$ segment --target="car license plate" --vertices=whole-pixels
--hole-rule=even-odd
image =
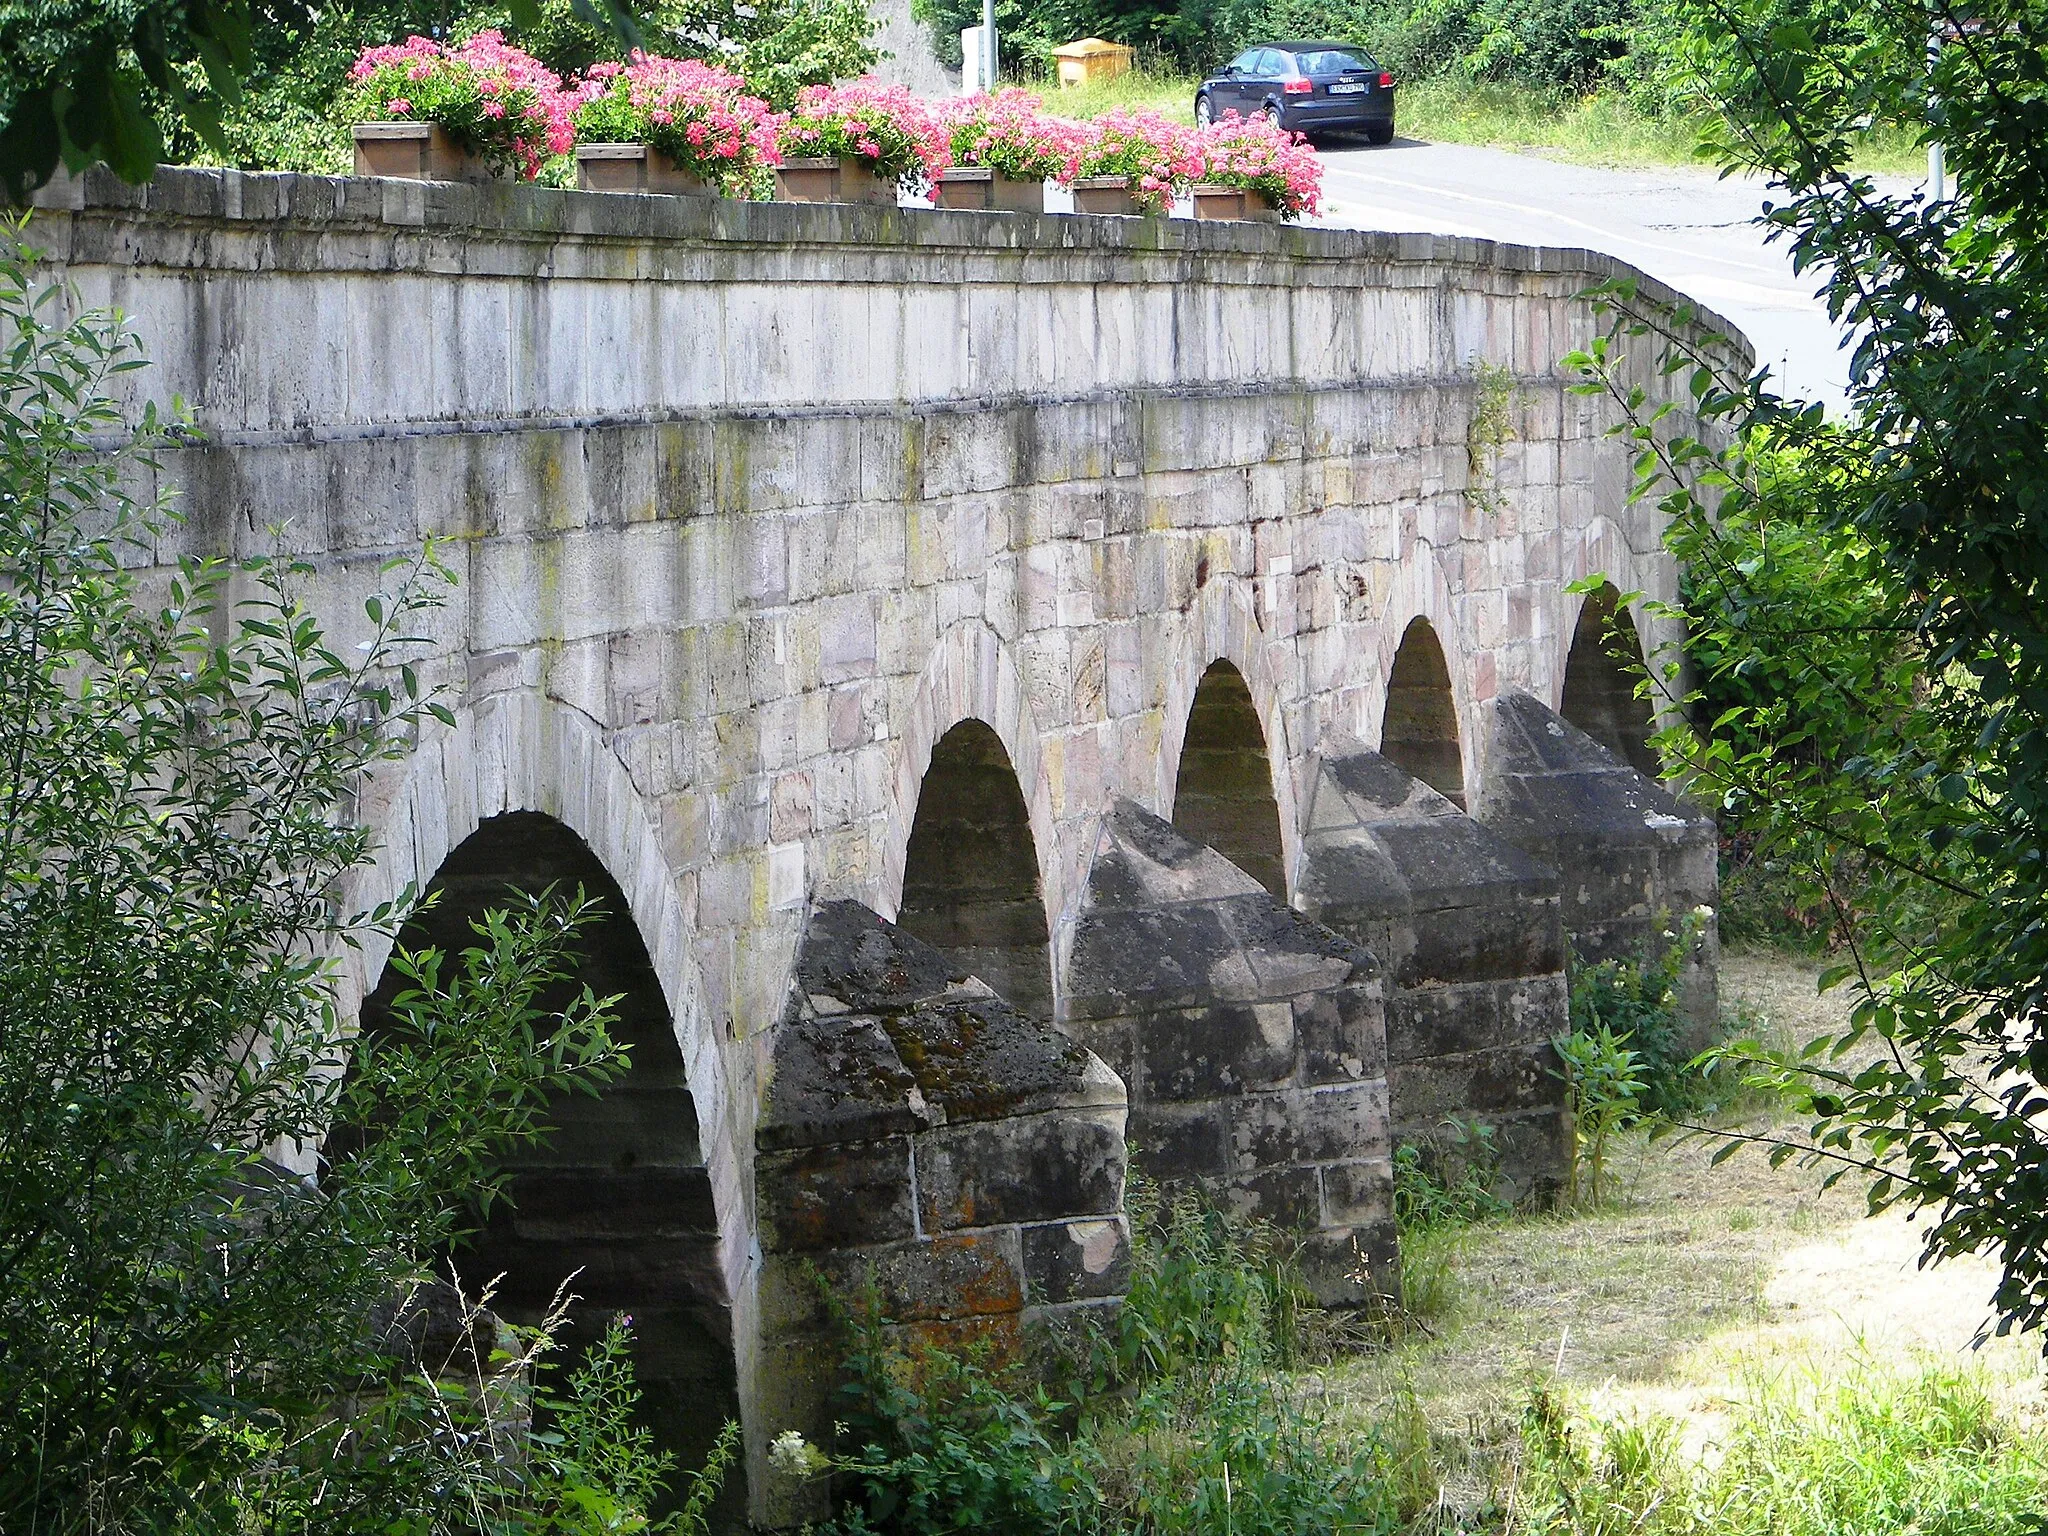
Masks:
[[[1344,94],[1356,94],[1364,92],[1367,86],[1362,82],[1338,82],[1329,86],[1329,91],[1331,95]]]

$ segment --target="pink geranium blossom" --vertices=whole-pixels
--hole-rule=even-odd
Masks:
[[[900,86],[885,85],[868,76],[844,85],[807,87],[799,94],[795,108],[782,127],[780,143],[785,154],[857,157],[882,179],[902,183],[928,180],[946,167],[951,157],[945,125],[927,102]]]
[[[637,53],[627,65],[599,64],[586,71],[576,91],[575,126],[582,142],[635,142],[649,144],[707,182],[723,187],[748,179],[760,167],[780,164],[776,133],[781,120],[763,100],[749,94],[741,77],[710,63]]]
[[[1089,134],[1082,124],[1046,113],[1042,99],[1018,87],[1000,87],[993,95],[982,93],[949,101],[939,111],[948,134],[951,160],[954,165],[989,167],[1005,177],[1022,181],[1072,181]]]
[[[1155,112],[1117,109],[1096,118],[1078,156],[1078,176],[1127,176],[1134,199],[1140,207],[1154,213],[1166,212],[1174,196],[1199,174],[1203,164],[1196,132],[1171,122]]]
[[[351,69],[343,109],[355,122],[414,117],[439,124],[457,143],[530,179],[537,175],[547,155],[566,153],[573,143],[569,98],[558,78],[530,55],[505,43],[499,31],[485,30],[454,46],[415,36],[400,45],[365,49]]]
[[[1263,116],[1243,119],[1231,111],[1200,134],[1200,162],[1199,179],[1209,183],[1247,188],[1262,195],[1285,218],[1319,213],[1322,168],[1319,156],[1303,136],[1285,130]]]

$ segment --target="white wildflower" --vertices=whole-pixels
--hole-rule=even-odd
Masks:
[[[825,1457],[815,1448],[809,1445],[798,1430],[789,1429],[772,1440],[769,1455],[770,1466],[782,1475],[795,1479],[806,1479],[825,1469],[828,1464]]]

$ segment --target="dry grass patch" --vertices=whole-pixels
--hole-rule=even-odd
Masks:
[[[1344,1360],[1321,1371],[1309,1390],[1360,1431],[1413,1408],[1432,1426],[1432,1450],[1453,1502],[1469,1508],[1499,1493],[1500,1457],[1536,1384],[1553,1383],[1600,1413],[1667,1416],[1695,1454],[1723,1434],[1729,1404],[1751,1396],[1760,1378],[1781,1371],[1920,1370],[1932,1360],[1975,1370],[2005,1407],[2031,1423],[2042,1410],[2037,1344],[2005,1340],[1973,1354],[1968,1346],[1988,1322],[1994,1267],[1980,1260],[1921,1269],[1918,1233],[1903,1216],[1865,1217],[1862,1190],[1853,1180],[1823,1196],[1812,1170],[1770,1167],[1759,1150],[1710,1168],[1715,1143],[1630,1137],[1612,1152],[1617,1197],[1606,1210],[1570,1217],[1520,1217],[1455,1235],[1450,1310],[1433,1329],[1382,1355]],[[1724,1008],[1752,1028],[1801,1040],[1842,1026],[1846,995],[1816,996],[1814,964],[1777,955],[1730,954],[1721,973]]]

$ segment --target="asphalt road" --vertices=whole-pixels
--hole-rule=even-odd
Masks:
[[[1761,182],[1718,179],[1712,171],[1687,168],[1605,169],[1499,150],[1399,139],[1385,148],[1325,148],[1324,224],[1340,227],[1449,233],[1530,244],[1592,248],[1619,257],[1715,310],[1745,333],[1786,394],[1841,405],[1847,378],[1847,359],[1838,330],[1815,295],[1816,281],[1795,276],[1781,246],[1766,246],[1754,221],[1765,195]]]

